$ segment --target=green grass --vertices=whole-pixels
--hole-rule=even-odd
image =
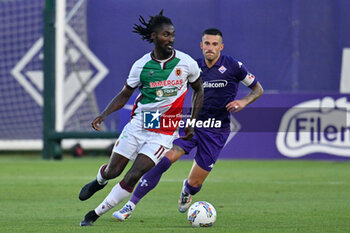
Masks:
[[[94,178],[100,165],[107,161],[106,157],[76,159],[66,158],[62,161],[44,161],[37,157],[0,156],[0,232],[19,232],[23,233],[34,232],[104,232],[126,232],[130,233],[141,232],[219,232],[320,232],[350,232],[350,163],[311,161],[238,161],[220,160],[206,181],[200,193],[194,196],[194,201],[205,200],[213,204],[217,211],[217,220],[212,228],[192,228],[186,220],[186,215],[177,212],[177,202],[183,179],[187,176],[193,162],[187,161],[179,161],[164,175],[158,187],[142,200],[129,220],[121,223],[117,222],[111,218],[112,210],[97,220],[93,227],[80,227],[79,224],[86,212],[96,207],[120,178],[111,181],[107,187],[85,202],[78,201],[78,194],[82,186]],[[121,204],[114,209],[120,208]]]

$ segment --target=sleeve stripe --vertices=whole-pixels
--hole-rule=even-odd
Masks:
[[[248,86],[249,88],[253,88],[257,83],[257,81],[258,80],[254,79],[253,83]]]

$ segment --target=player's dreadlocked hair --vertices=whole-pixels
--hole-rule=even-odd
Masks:
[[[168,24],[173,25],[173,24],[170,18],[163,16],[163,8],[159,14],[154,16],[150,16],[150,18],[148,22],[146,22],[144,18],[140,15],[139,20],[141,24],[134,24],[133,31],[131,31],[141,35],[143,40],[145,40],[152,44],[153,40],[150,35],[158,28],[163,24]]]

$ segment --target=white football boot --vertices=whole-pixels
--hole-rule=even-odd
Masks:
[[[113,217],[118,221],[121,222],[127,219],[131,216],[132,213],[135,208],[135,204],[131,203],[133,202],[128,201],[120,210],[116,211],[113,213]]]
[[[184,213],[188,210],[191,204],[192,199],[192,195],[189,194],[184,192],[184,190],[186,179],[185,179],[183,183],[183,186],[178,203],[178,208],[179,212]]]

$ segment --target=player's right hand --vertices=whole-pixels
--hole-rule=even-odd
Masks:
[[[101,116],[96,117],[91,124],[94,129],[98,131],[100,131],[100,126],[105,119],[104,117],[100,115]]]

